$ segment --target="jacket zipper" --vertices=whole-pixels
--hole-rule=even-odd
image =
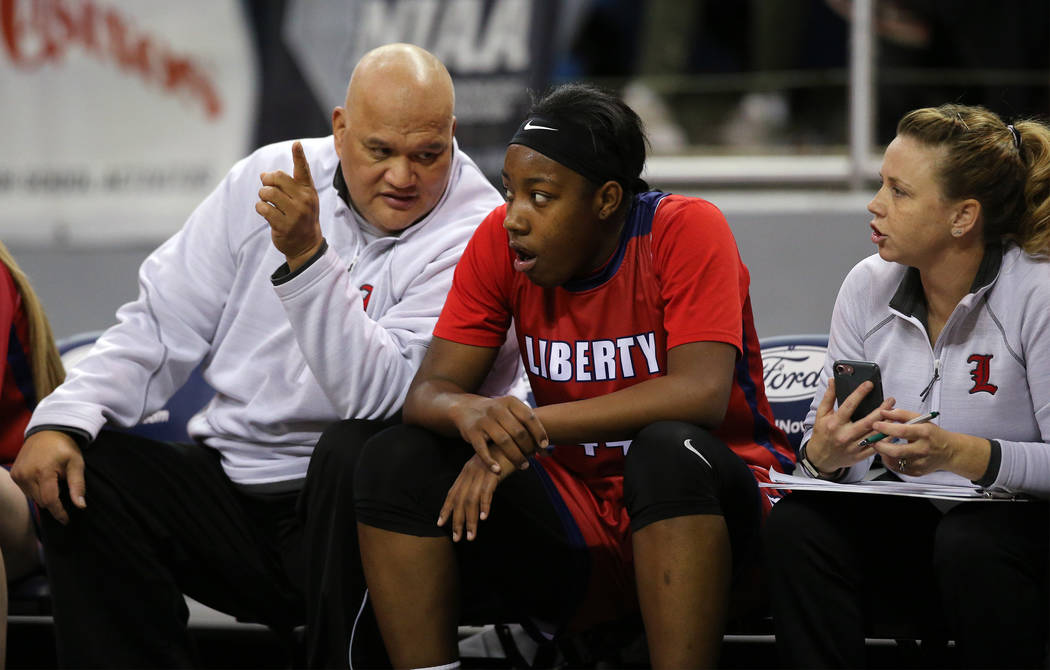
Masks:
[[[924,403],[927,401],[928,397],[932,390],[933,386],[940,378],[939,371],[941,362],[939,358],[934,360],[934,371],[933,376],[925,388],[920,393],[920,398]]]

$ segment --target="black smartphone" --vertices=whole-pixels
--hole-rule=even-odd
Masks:
[[[834,362],[833,367],[837,401],[840,406],[851,393],[865,381],[872,381],[875,387],[863,398],[851,417],[851,421],[856,421],[868,415],[880,406],[883,401],[883,394],[880,369],[877,363],[865,361],[839,360]]]

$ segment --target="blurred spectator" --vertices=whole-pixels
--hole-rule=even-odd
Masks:
[[[749,2],[584,0],[580,30],[555,74],[556,80],[599,79],[603,85],[621,88],[624,97],[645,121],[655,153],[677,153],[696,145],[723,145],[740,148],[788,146],[807,151],[847,143],[849,24],[853,10],[853,0],[753,0]],[[1050,50],[1050,4],[1042,0],[1015,0],[992,11],[985,0],[875,0],[877,103],[876,142],[883,145],[893,137],[895,121],[905,110],[950,100],[983,105],[1009,118],[1044,114],[1050,110]]]
[[[793,134],[791,107],[808,101],[785,90],[772,78],[756,90],[754,73],[845,66],[845,23],[827,9],[822,0],[753,0],[747,3],[722,3],[699,0],[683,3],[672,0],[649,0],[643,3],[614,0],[595,0],[588,9],[573,47],[555,75],[561,79],[604,79],[606,85],[622,85],[623,96],[644,120],[655,153],[673,153],[687,150],[690,145],[707,144],[753,145],[789,141]],[[818,31],[824,36],[820,41],[806,38]],[[820,122],[817,132],[826,133],[828,125]]]
[[[1015,0],[995,6],[981,0],[877,0],[875,26],[878,37],[878,61],[879,71],[877,143],[886,144],[894,137],[896,121],[908,110],[949,100],[970,105],[981,105],[1009,119],[1050,113],[1050,50],[1050,4],[1042,0]],[[827,0],[830,5],[845,12],[850,0]]]

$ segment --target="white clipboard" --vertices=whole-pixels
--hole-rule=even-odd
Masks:
[[[960,485],[930,484],[912,481],[893,481],[873,480],[845,483],[822,480],[785,474],[769,469],[770,483],[758,483],[761,488],[876,494],[926,498],[957,501],[1027,501],[1028,497],[1021,494],[1016,494],[1005,491],[991,490],[974,485]]]

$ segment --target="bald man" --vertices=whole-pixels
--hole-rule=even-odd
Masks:
[[[475,227],[502,198],[455,143],[454,90],[448,72],[430,53],[413,46],[394,43],[365,54],[351,76],[345,103],[332,113],[333,136],[265,146],[236,164],[175,235],[150,255],[139,270],[140,297],[117,312],[117,322],[34,413],[12,476],[40,508],[60,660],[67,667],[182,667],[193,664],[184,594],[236,617],[287,632],[307,621],[311,665],[346,666],[350,629],[357,611],[346,613],[339,593],[359,590],[355,564],[356,544],[331,541],[355,522],[337,515],[350,482],[340,481],[339,442],[358,431],[365,436],[397,420],[410,381],[428,345],[459,257]],[[216,395],[188,424],[194,444],[161,443],[104,428],[133,426],[162,407],[199,364]],[[513,347],[507,347],[499,371],[486,382],[493,395],[507,392],[519,370]],[[340,421],[338,437],[314,449],[325,426]]]

